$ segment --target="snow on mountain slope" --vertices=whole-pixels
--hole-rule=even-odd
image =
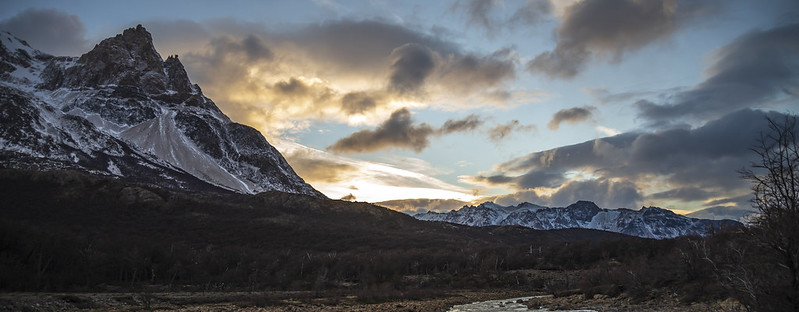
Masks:
[[[153,46],[151,35],[140,25],[101,42],[94,49],[79,57],[54,57],[33,49],[23,41],[6,32],[0,33],[0,153],[0,167],[47,169],[74,169],[177,188],[205,189],[218,187],[244,193],[253,193],[276,190],[320,197],[324,196],[302,180],[257,130],[231,121],[189,79],[177,56],[170,56],[164,61]]]
[[[615,232],[640,237],[660,239],[691,235],[706,236],[723,227],[732,226],[740,226],[740,223],[729,220],[708,220],[691,218],[675,214],[669,210],[653,207],[645,207],[638,211],[627,209],[603,209],[588,201],[578,201],[577,203],[561,208],[549,208],[526,203],[505,207],[490,202],[474,206],[465,206],[458,210],[454,210],[444,213],[429,212],[413,215],[417,219],[429,221],[440,221],[475,226],[506,225],[519,225],[535,229],[544,230],[574,228],[594,229]]]

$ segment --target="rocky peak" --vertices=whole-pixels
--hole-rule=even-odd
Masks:
[[[179,94],[189,94],[194,92],[184,67],[178,58],[178,55],[170,55],[164,62],[164,69],[168,77],[169,89],[175,91]]]
[[[675,213],[670,210],[664,209],[657,207],[651,206],[653,207],[642,207],[640,211],[641,211],[644,216],[665,215],[676,215]]]
[[[603,209],[598,207],[595,203],[588,201],[582,201],[582,200],[568,206],[569,207],[565,208],[572,212],[575,217],[581,220],[589,220],[595,215]]]
[[[12,72],[18,67],[26,68],[30,67],[34,56],[42,57],[43,55],[29,46],[27,42],[15,37],[11,33],[3,31],[4,32],[0,32],[0,73]]]
[[[165,62],[154,47],[151,34],[143,26],[139,25],[134,28],[125,29],[123,33],[104,40],[98,44],[89,52],[81,56],[73,66],[65,67],[62,63],[52,62],[46,70],[47,74],[44,82],[45,88],[52,89],[63,87],[72,88],[114,86],[132,87],[145,94],[152,95],[158,95],[172,93],[187,95],[193,93],[192,88],[185,70],[177,57],[171,57]],[[63,77],[63,79],[46,79],[49,77]]]

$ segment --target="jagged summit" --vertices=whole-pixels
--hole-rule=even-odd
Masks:
[[[79,57],[54,57],[38,51],[8,33],[0,34],[0,102],[0,167],[35,169],[73,169],[181,189],[207,189],[216,187],[244,193],[256,193],[273,190],[324,197],[294,172],[279,152],[255,129],[233,122],[189,80],[187,72],[176,55],[163,60],[153,45],[151,34],[139,24],[99,43],[90,51]]]
[[[189,78],[177,57],[169,57],[165,62],[154,47],[151,35],[142,25],[127,29],[121,34],[104,40],[98,44],[90,51],[78,58],[74,65],[57,62],[51,62],[46,69],[47,74],[43,83],[43,87],[50,90],[64,87],[69,88],[89,87],[94,88],[111,85],[128,87],[136,89],[148,95],[179,94],[183,96],[182,100],[196,92],[189,82]]]
[[[720,228],[730,226],[740,226],[740,223],[730,220],[713,220],[699,219],[678,215],[669,210],[655,207],[644,207],[637,211],[623,208],[617,209],[604,209],[589,201],[579,201],[566,207],[558,208],[552,208],[531,204],[526,202],[515,206],[502,206],[489,202],[484,203],[477,206],[468,206],[445,213],[430,212],[414,215],[416,219],[431,221],[440,221],[475,226],[506,225],[519,225],[540,230],[576,228],[596,229],[642,237],[662,239],[688,235],[709,235]]]

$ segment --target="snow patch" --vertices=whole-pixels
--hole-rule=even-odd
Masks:
[[[109,160],[108,163],[108,171],[114,175],[119,176],[123,176],[123,175],[121,171],[112,160]]]

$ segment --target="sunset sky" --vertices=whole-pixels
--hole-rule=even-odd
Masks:
[[[525,201],[546,206],[564,206],[579,200],[590,200],[605,208],[657,206],[685,213],[712,207],[748,207],[749,184],[736,173],[753,158],[749,148],[766,128],[766,116],[799,111],[799,0],[704,0],[446,1],[231,1],[4,1],[0,3],[0,27],[49,54],[80,56],[101,40],[141,23],[151,34],[161,57],[178,54],[191,79],[233,120],[259,129],[284,155],[300,176],[329,197],[372,202],[390,201],[399,210],[448,210],[469,202],[493,201],[508,205]]]

